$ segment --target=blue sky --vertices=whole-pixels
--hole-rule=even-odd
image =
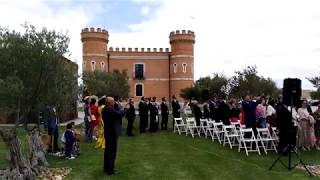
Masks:
[[[28,22],[39,28],[44,27],[68,33],[71,39],[70,43],[71,59],[79,64],[80,70],[82,63],[82,46],[80,38],[81,29],[85,27],[100,27],[109,30],[109,46],[119,47],[170,48],[168,37],[170,31],[186,29],[194,31],[196,35],[195,54],[195,79],[215,73],[223,73],[228,76],[232,76],[236,70],[241,70],[247,66],[257,65],[259,75],[270,77],[276,81],[281,88],[283,79],[288,77],[301,78],[304,89],[309,89],[313,87],[305,78],[319,75],[320,69],[320,0],[240,0],[136,0],[76,0],[0,0],[0,25],[21,31],[21,24]]]

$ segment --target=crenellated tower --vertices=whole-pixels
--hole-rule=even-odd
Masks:
[[[174,95],[177,97],[180,97],[181,89],[192,86],[194,81],[194,51],[195,35],[193,31],[188,31],[184,30],[180,31],[178,30],[174,32],[171,32],[169,38],[170,38],[171,52],[169,61],[170,65],[170,92],[171,96]]]
[[[81,39],[83,46],[83,71],[91,71],[98,70],[107,71],[108,69],[108,63],[107,50],[109,34],[107,33],[109,32],[104,29],[98,28],[83,28],[81,34]]]

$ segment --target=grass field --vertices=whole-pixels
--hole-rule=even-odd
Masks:
[[[122,135],[119,140],[118,153],[116,168],[120,171],[120,175],[109,177],[103,176],[103,151],[94,149],[94,144],[81,143],[81,154],[77,159],[69,161],[55,157],[48,157],[48,160],[52,167],[71,167],[72,171],[68,178],[77,180],[80,179],[88,180],[95,179],[117,179],[121,180],[126,179],[138,180],[147,179],[168,179],[172,180],[181,179],[195,179],[204,180],[208,179],[227,180],[239,179],[248,180],[261,179],[265,180],[270,179],[298,180],[303,179],[310,179],[306,172],[299,170],[288,171],[278,163],[272,171],[267,170],[277,156],[276,154],[272,152],[266,156],[253,153],[247,157],[243,151],[238,153],[237,149],[230,149],[219,144],[217,142],[213,143],[208,139],[198,137],[194,139],[189,136],[187,137],[174,134],[171,129],[167,131],[160,131],[156,133],[147,133],[141,135],[137,132],[135,137],[129,137]],[[315,151],[304,152],[300,155],[306,163],[311,164],[316,163],[320,164],[320,151]],[[6,154],[5,146],[0,142],[0,168],[5,167],[4,159]],[[137,122],[135,126],[137,131]]]

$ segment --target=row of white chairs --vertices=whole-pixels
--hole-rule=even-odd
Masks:
[[[183,118],[174,118],[175,123],[174,128],[174,133],[178,132],[179,136],[185,133],[186,137],[190,134],[193,138],[198,135],[200,138],[202,133],[206,138],[210,137],[213,142],[216,140],[224,146],[228,144],[231,149],[237,145],[239,153],[241,149],[245,150],[247,157],[249,152],[257,152],[260,156],[260,148],[262,148],[266,155],[268,150],[273,150],[277,153],[276,146],[278,138],[275,126],[271,128],[271,132],[268,128],[257,128],[257,138],[252,128],[247,128],[239,122],[233,122],[229,125],[225,125],[221,122],[216,122],[210,119],[200,119],[200,127],[196,123],[195,118],[191,117],[184,120]]]

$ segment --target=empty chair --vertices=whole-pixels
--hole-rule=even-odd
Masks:
[[[223,126],[224,134],[224,139],[223,146],[224,144],[224,147],[227,142],[232,150],[233,145],[234,146],[237,146],[239,143],[239,133],[235,125],[225,125]]]
[[[208,129],[208,120],[206,119],[200,119],[200,129],[201,133],[203,133],[207,139],[207,137],[208,133],[207,135],[208,131],[207,133]]]
[[[174,126],[174,134],[176,131],[180,134],[178,135],[181,135],[181,133],[185,133],[186,131],[186,124],[185,126],[184,122],[182,118],[174,118],[175,123]]]
[[[276,145],[280,142],[279,141],[278,131],[276,127],[271,127],[270,132],[271,136],[274,141],[274,142]]]
[[[217,139],[220,144],[221,144],[224,139],[224,135],[223,124],[222,122],[213,122],[213,140],[216,139]]]
[[[258,145],[258,143],[253,131],[252,128],[247,128],[245,129],[241,128],[240,131],[240,138],[238,152],[239,150],[239,153],[241,148],[245,149],[246,153],[247,157],[248,156],[248,152],[258,152],[259,156],[260,155],[260,151]]]
[[[215,136],[214,135],[214,124],[213,126],[214,121],[210,119],[208,119],[207,122],[208,126],[207,127],[207,132],[206,132],[208,137],[209,135],[214,143]]]
[[[268,128],[257,128],[257,137],[261,144],[260,148],[261,147],[262,147],[266,155],[268,150],[275,150],[273,151],[277,152],[276,147],[274,141],[274,139],[272,137]]]
[[[187,136],[189,132],[192,136],[194,138],[195,135],[198,135],[200,138],[200,127],[196,125],[196,122],[194,118],[187,118],[186,121],[186,136]]]

